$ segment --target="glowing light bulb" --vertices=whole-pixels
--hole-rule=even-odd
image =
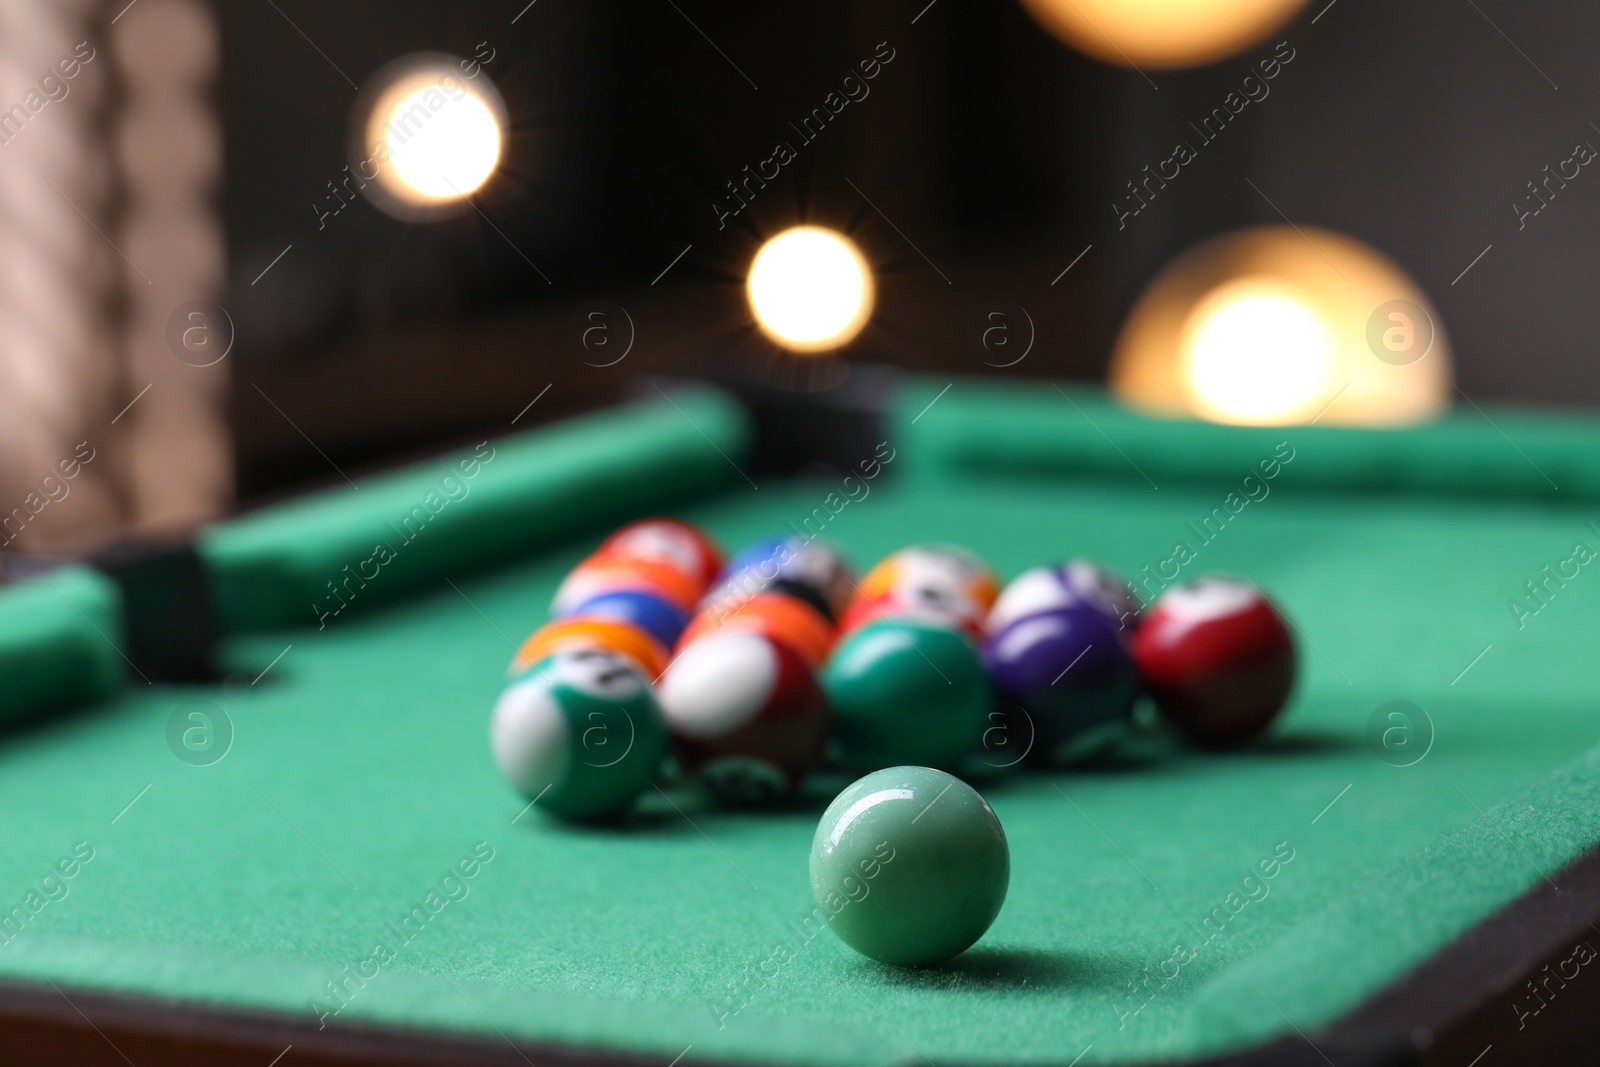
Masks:
[[[425,54],[399,59],[375,75],[358,99],[351,151],[357,170],[380,207],[400,217],[412,217],[457,203],[484,185],[496,170],[503,146],[504,105],[486,74],[465,78],[459,60],[445,55]]]
[[[1378,251],[1341,234],[1312,226],[1261,226],[1215,237],[1177,258],[1155,277],[1127,316],[1112,361],[1109,384],[1120,399],[1155,414],[1251,424],[1404,425],[1437,415],[1447,407],[1453,392],[1451,351],[1436,313],[1414,281]]]
[[[465,92],[457,99],[443,101],[433,118],[422,124],[413,117],[429,112],[429,96],[437,91],[434,87],[414,90],[397,101],[388,112],[385,125],[391,136],[389,143],[395,176],[422,197],[448,199],[474,192],[492,174],[500,154],[500,129],[488,107],[478,98]],[[411,136],[396,132],[409,120],[417,125]]]
[[[1024,5],[1041,24],[1072,47],[1103,61],[1127,67],[1182,68],[1213,62],[1234,54],[1265,38],[1302,8],[1306,0],[1023,0]]]
[[[807,226],[790,229],[764,243],[752,263],[747,280],[747,296],[759,327],[776,342],[796,352],[819,352],[845,345],[858,334],[870,317],[874,296],[871,272],[856,246],[842,235],[824,228]]]
[[[1334,337],[1318,309],[1296,290],[1272,278],[1244,278],[1221,286],[1194,308],[1180,344],[1185,384],[1197,411],[1217,421],[1264,424],[1280,423],[1312,413],[1328,391],[1334,366]]]

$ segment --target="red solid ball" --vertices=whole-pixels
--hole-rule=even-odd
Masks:
[[[1130,646],[1145,687],[1164,716],[1191,739],[1203,744],[1224,745],[1248,740],[1264,732],[1286,704],[1295,678],[1296,654],[1291,632],[1277,609],[1252,583],[1231,577],[1210,576],[1165,590],[1141,619]]]

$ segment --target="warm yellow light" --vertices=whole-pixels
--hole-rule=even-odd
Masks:
[[[1195,307],[1180,341],[1185,383],[1196,409],[1216,421],[1269,424],[1312,415],[1328,395],[1333,369],[1334,340],[1318,309],[1295,289],[1271,278],[1251,277],[1221,286]]]
[[[412,89],[375,117],[388,137],[393,173],[400,183],[426,199],[449,199],[468,194],[480,187],[493,171],[500,153],[500,132],[496,120],[480,98],[464,92],[456,99],[447,99],[436,86]],[[409,121],[416,125],[409,137],[400,129]],[[436,95],[442,102],[436,110],[428,105]],[[414,117],[431,113],[433,117],[421,122]]]
[[[1247,424],[1396,425],[1419,421],[1444,411],[1452,393],[1452,359],[1438,316],[1414,282],[1380,253],[1346,236],[1312,227],[1264,226],[1218,237],[1179,257],[1153,280],[1127,317],[1113,357],[1109,382],[1118,398],[1152,413]]]
[[[871,274],[865,260],[852,242],[832,230],[806,226],[790,229],[764,243],[752,263],[747,280],[747,294],[758,325],[774,341],[796,352],[818,352],[840,347],[856,337],[871,315],[874,293]]]
[[[482,69],[473,77],[464,76],[461,61],[445,55],[426,54],[404,58],[378,72],[357,102],[359,138],[352,146],[357,171],[380,206],[404,218],[458,202],[483,186],[496,170],[502,150],[504,108],[497,92]]]
[[[1144,68],[1181,68],[1212,62],[1234,54],[1265,38],[1302,8],[1306,0],[1022,0],[1039,22],[1074,48],[1109,63]]]

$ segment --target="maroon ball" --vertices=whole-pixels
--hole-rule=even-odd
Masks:
[[[778,799],[793,791],[805,775],[821,766],[832,720],[816,677],[801,656],[787,645],[754,631],[730,629],[700,637],[682,648],[657,683],[656,693],[681,761],[725,803],[750,804]]]
[[[1228,745],[1248,740],[1263,733],[1287,703],[1295,677],[1296,653],[1291,634],[1281,614],[1253,584],[1238,578],[1210,576],[1165,590],[1143,616],[1132,638],[1131,650],[1145,686],[1164,716],[1192,740],[1208,745]]]

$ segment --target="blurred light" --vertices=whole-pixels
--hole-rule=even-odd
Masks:
[[[794,351],[812,353],[840,347],[856,337],[871,315],[874,294],[871,273],[859,250],[846,237],[825,228],[804,226],[785,231],[764,244],[752,262],[747,281],[747,294],[758,325],[772,340]]]
[[[1193,310],[1179,346],[1185,355],[1184,368],[1186,384],[1196,409],[1219,422],[1278,423],[1322,402],[1332,384],[1334,340],[1318,309],[1294,290],[1270,278],[1247,278],[1219,287]]]
[[[465,77],[460,59],[442,54],[427,53],[404,57],[380,70],[363,89],[357,103],[353,128],[360,136],[351,147],[356,172],[374,201],[390,213],[407,218],[428,214],[432,209],[453,206],[481,187],[493,175],[500,158],[505,121],[503,103],[486,74]]]
[[[1040,23],[1072,47],[1101,60],[1115,65],[1158,68],[1191,67],[1220,60],[1251,46],[1284,24],[1303,6],[1306,0],[1022,0]]]
[[[1446,408],[1452,387],[1451,356],[1436,314],[1412,280],[1376,251],[1347,237],[1311,227],[1266,226],[1218,237],[1179,257],[1152,282],[1130,313],[1119,338],[1111,369],[1111,389],[1121,400],[1154,413],[1245,424],[1294,424],[1399,425],[1429,418]]]
[[[467,93],[445,105],[436,118],[419,128],[413,137],[398,145],[390,139],[393,173],[402,187],[428,199],[447,199],[471,193],[486,181],[499,159],[500,129],[488,107],[476,96]],[[426,108],[427,95],[435,91],[431,85],[407,90],[404,86],[391,95],[399,98],[373,118],[392,132],[408,116]]]

